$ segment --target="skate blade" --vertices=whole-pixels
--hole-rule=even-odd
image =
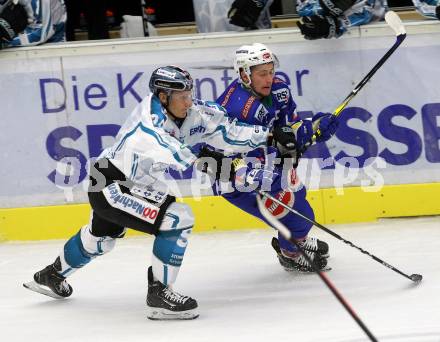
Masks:
[[[23,282],[23,286],[27,289],[44,295],[51,297],[55,299],[65,299],[65,297],[60,296],[48,289],[40,285],[34,281],[30,281],[32,282],[24,283]]]
[[[147,318],[151,320],[190,320],[195,319],[199,316],[199,312],[198,314],[197,309],[188,310],[181,312],[175,312],[161,308],[147,307]]]
[[[290,273],[307,274],[316,274],[316,272],[312,271],[313,272],[308,271],[304,271],[293,268],[289,268],[283,267],[285,271]],[[324,272],[328,272],[332,270],[332,268],[327,266],[319,271]]]

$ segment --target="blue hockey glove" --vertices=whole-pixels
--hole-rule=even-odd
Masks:
[[[319,127],[320,133],[316,139],[317,142],[321,142],[329,140],[335,133],[338,127],[339,123],[336,116],[329,113],[322,113],[320,112],[314,115],[312,119],[313,123],[313,127],[314,127],[316,131]]]
[[[312,121],[309,119],[304,119],[306,120],[301,120],[292,125],[292,128],[295,133],[298,146],[300,150],[306,143],[311,141],[313,134],[314,134]]]
[[[237,158],[232,161],[232,167],[234,171],[234,175],[235,184],[239,186],[255,186],[260,189],[264,184],[270,185],[275,177],[279,175],[271,170],[262,169],[258,169],[250,168],[242,158]]]

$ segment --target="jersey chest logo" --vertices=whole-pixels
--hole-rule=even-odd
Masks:
[[[197,133],[203,133],[207,130],[206,129],[204,126],[200,125],[199,126],[193,127],[190,129],[190,136],[191,136]]]

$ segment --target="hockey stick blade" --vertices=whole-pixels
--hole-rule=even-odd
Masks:
[[[337,239],[354,248],[358,250],[362,253],[370,257],[377,262],[399,274],[411,280],[417,284],[421,282],[423,278],[421,274],[416,274],[408,275],[374,255],[370,253],[362,248],[354,244],[350,241],[345,239],[333,231],[321,224],[311,219],[289,206],[284,203],[271,195],[260,190],[258,193],[276,203],[292,213],[299,216],[308,222],[331,235]]]
[[[298,243],[292,236],[289,229],[283,225],[280,221],[271,214],[263,202],[263,197],[272,198],[269,194],[268,196],[262,190],[258,191],[257,200],[258,209],[263,216],[270,224],[273,228],[277,230],[292,244],[297,248],[302,255],[312,267],[314,271],[320,278],[340,303],[368,337],[372,342],[376,342],[378,341],[361,319],[360,319],[356,313],[330,280],[313,262],[311,259],[304,251]]]
[[[395,36],[406,35],[406,31],[404,26],[399,16],[393,11],[388,11],[385,15],[385,20],[386,22],[395,33],[397,35]]]
[[[413,274],[410,276],[411,280],[412,280],[416,283],[420,283],[422,281],[423,277],[422,275],[418,274]]]

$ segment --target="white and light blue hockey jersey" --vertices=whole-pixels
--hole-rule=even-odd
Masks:
[[[345,11],[343,15],[338,17],[338,19],[341,25],[341,35],[350,27],[364,25],[375,21],[382,20],[388,8],[387,0],[357,0],[351,8]],[[322,14],[322,9],[319,3],[319,0],[297,0],[297,5],[296,7],[298,15],[303,17],[308,16],[318,15]]]
[[[65,41],[65,25],[67,17],[64,2],[64,0],[30,0],[34,15],[34,22],[29,24],[26,28],[23,33],[21,33],[10,42],[4,45],[10,47],[38,45],[44,43],[57,42],[61,42]]]
[[[268,129],[259,126],[244,124],[228,118],[224,109],[215,103],[195,100],[193,105],[188,111],[187,116],[180,127],[172,120],[168,118],[157,97],[150,94],[135,109],[119,131],[114,145],[103,152],[102,156],[106,157],[120,170],[135,183],[148,185],[163,178],[164,172],[169,168],[176,170],[183,171],[191,167],[197,158],[196,154],[203,145],[207,145],[226,154],[244,153],[265,146],[268,136]]]

